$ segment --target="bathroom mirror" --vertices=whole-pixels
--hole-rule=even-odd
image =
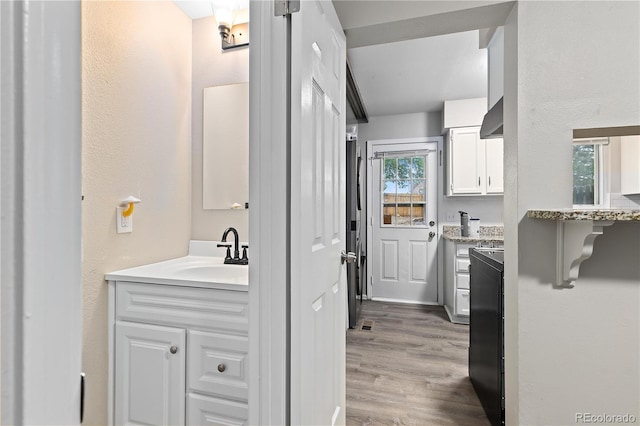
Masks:
[[[574,129],[573,152],[573,202],[574,208],[602,208],[635,209],[640,208],[640,126],[590,129]]]
[[[213,210],[244,209],[249,200],[249,154],[248,150],[249,142],[249,83],[227,85],[204,88],[203,97],[203,210]]]

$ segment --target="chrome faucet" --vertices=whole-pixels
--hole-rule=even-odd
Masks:
[[[231,253],[231,244],[218,244],[217,247],[226,247],[227,250],[224,262],[226,264],[232,264],[247,265],[248,263],[247,251],[248,245],[242,245],[243,251],[243,255],[240,259],[239,246],[239,238],[237,230],[232,227],[228,227],[224,232],[221,241],[222,243],[226,243],[227,237],[231,231],[234,235],[234,253],[232,258]]]

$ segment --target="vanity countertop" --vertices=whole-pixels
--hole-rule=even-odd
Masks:
[[[538,210],[529,210],[527,214],[529,218],[563,221],[584,221],[588,220],[599,221],[640,221],[640,210],[622,209],[540,209]]]
[[[220,253],[225,253],[214,247],[216,242],[208,242],[191,241],[189,255],[165,261],[119,270],[105,274],[105,280],[110,281],[120,281],[205,288],[248,292],[248,265],[224,265],[224,257],[220,257]]]

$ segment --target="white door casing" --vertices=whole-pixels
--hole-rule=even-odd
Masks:
[[[438,304],[437,248],[438,244],[437,193],[437,162],[438,146],[437,142],[416,142],[414,143],[395,143],[373,145],[371,150],[373,158],[378,153],[387,153],[384,159],[372,159],[371,164],[372,207],[370,211],[372,232],[371,248],[372,297],[376,300],[388,300],[427,304]],[[396,173],[385,171],[385,163],[387,168],[396,169]]]
[[[1,164],[2,202],[1,242],[2,330],[2,424],[80,424],[80,389],[82,321],[81,250],[81,19],[79,2],[26,1],[22,2],[0,2],[1,78]]]
[[[345,104],[346,40],[331,1],[301,2],[301,11],[292,15],[291,137],[291,303],[291,354],[290,423],[297,425],[329,425],[345,423],[345,360],[346,268],[341,264],[340,255],[345,248],[345,217],[346,213],[345,192]]]

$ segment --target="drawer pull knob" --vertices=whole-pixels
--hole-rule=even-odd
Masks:
[[[178,350],[178,347],[176,346],[171,346],[170,349],[171,354],[176,354]]]
[[[220,373],[221,371],[221,373],[225,371],[226,370],[226,366],[223,364],[219,364],[217,368]]]

